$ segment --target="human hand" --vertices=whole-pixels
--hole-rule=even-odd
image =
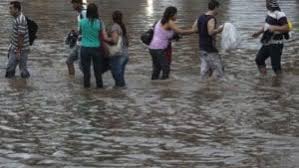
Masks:
[[[219,26],[217,30],[218,33],[219,31],[219,33],[223,31],[224,27],[223,23],[222,25]]]
[[[260,35],[261,34],[257,32],[253,34],[252,35],[253,38],[258,38]]]

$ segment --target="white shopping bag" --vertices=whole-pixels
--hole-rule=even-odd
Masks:
[[[226,51],[230,50],[237,49],[241,42],[240,35],[236,28],[233,24],[229,23],[225,23],[224,26],[222,34],[221,47],[224,51]]]

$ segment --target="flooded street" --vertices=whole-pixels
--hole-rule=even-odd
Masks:
[[[224,61],[226,77],[224,81],[200,81],[200,66],[197,35],[186,36],[180,41],[174,44],[174,51],[171,76],[171,80],[160,82],[150,81],[151,71],[151,58],[146,48],[139,40],[141,33],[145,31],[160,17],[167,6],[174,5],[178,8],[178,24],[182,27],[191,27],[197,16],[205,12],[208,0],[97,0],[101,15],[106,24],[111,24],[111,13],[118,8],[124,13],[131,44],[130,51],[130,61],[127,67],[126,77],[128,85],[127,89],[119,90],[112,88],[114,84],[110,72],[104,75],[105,89],[96,90],[92,80],[92,89],[87,90],[82,87],[82,74],[77,70],[76,77],[69,77],[65,61],[70,51],[64,44],[64,39],[69,30],[75,27],[76,14],[67,0],[23,0],[24,13],[37,22],[40,27],[37,41],[32,48],[28,64],[32,77],[27,81],[20,79],[18,70],[16,79],[4,79],[11,20],[8,10],[9,0],[0,0],[0,7],[0,139],[0,168],[111,168],[124,167],[143,168],[147,167],[168,168],[298,168],[299,162],[299,33],[296,29],[291,41],[286,42],[282,59],[284,73],[281,78],[274,77],[268,60],[268,75],[264,78],[259,75],[255,63],[255,55],[260,46],[258,39],[253,39],[249,36],[262,25],[266,14],[264,0],[222,0],[221,13],[218,19],[220,23],[229,22],[235,24],[240,31],[243,41],[239,50],[221,55]],[[299,0],[280,0],[280,6],[298,29]]]

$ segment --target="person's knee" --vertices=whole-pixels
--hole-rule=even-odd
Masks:
[[[200,71],[202,75],[203,74],[206,74],[211,71],[211,69],[207,67],[202,67]]]
[[[263,61],[262,60],[258,55],[255,60],[256,64],[259,65],[263,65]]]
[[[122,76],[122,73],[120,69],[114,69],[116,70],[112,70],[114,71],[112,72],[114,77],[116,77],[114,78],[119,80]]]
[[[64,62],[68,65],[72,65],[73,63],[68,59]]]
[[[21,75],[22,78],[29,78],[30,77],[30,73],[28,71],[26,72],[22,72]]]
[[[17,63],[15,62],[9,62],[7,66],[6,71],[12,72],[15,71],[16,67],[17,67]]]
[[[14,70],[12,71],[7,71],[5,75],[6,78],[11,78],[15,76],[15,71]]]
[[[281,71],[281,65],[279,64],[274,64],[273,63],[272,68],[275,73],[280,73]]]
[[[224,76],[224,68],[223,67],[219,67],[217,70],[217,75],[216,73],[217,78],[223,78]]]

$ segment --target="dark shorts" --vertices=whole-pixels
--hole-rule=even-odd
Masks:
[[[283,44],[272,44],[268,45],[263,45],[259,51],[257,55],[255,60],[258,67],[261,68],[266,67],[266,63],[265,62],[269,57],[271,58],[271,62],[272,68],[275,73],[280,73],[281,71],[281,57],[283,50]]]

